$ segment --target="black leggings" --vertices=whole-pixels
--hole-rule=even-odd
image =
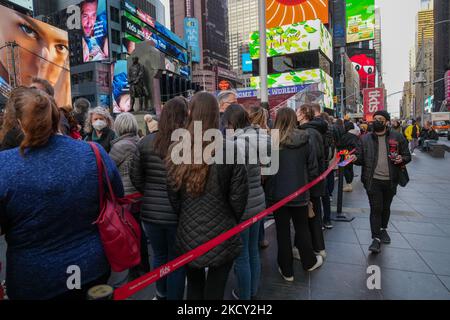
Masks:
[[[186,271],[188,283],[187,290],[187,300],[223,300],[224,298],[225,289],[229,274],[233,264],[233,260],[215,268],[209,267],[207,275],[205,268],[198,269],[187,267]]]

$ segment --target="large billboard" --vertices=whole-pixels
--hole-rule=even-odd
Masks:
[[[8,63],[8,57],[12,53],[10,47],[4,47],[9,42],[15,42],[17,46],[15,48],[19,61],[16,62],[16,76],[19,83],[26,86],[30,85],[33,77],[38,77],[48,80],[55,90],[55,98],[58,106],[66,106],[71,105],[70,69],[69,60],[69,42],[67,32],[0,5],[0,80],[1,92],[7,96],[11,89],[10,76],[13,76],[13,68],[12,64]]]
[[[346,10],[347,32],[347,43],[351,43],[356,42],[370,40],[374,39],[375,31],[375,0],[346,0]]]
[[[79,4],[80,9],[82,36],[83,60],[84,62],[99,61],[107,60],[109,57],[108,24],[106,0],[91,0],[87,1],[84,1]]]
[[[329,17],[328,0],[266,0],[266,12],[267,28],[271,28],[311,20],[319,19],[326,25],[329,21]]]
[[[376,82],[376,50],[372,49],[348,48],[348,55],[355,69],[358,73],[360,78],[360,89],[362,90],[368,88],[375,88]]]
[[[267,56],[270,57],[279,56],[315,50],[320,50],[333,62],[333,57],[332,36],[322,23],[320,20],[311,20],[269,29],[266,30],[267,38]],[[252,59],[258,59],[260,50],[260,41],[259,32],[253,32],[250,36],[249,48],[250,54]]]
[[[370,89],[363,89],[364,103],[364,118],[368,121],[373,121],[373,116],[375,112],[385,110],[384,99],[384,88],[374,88]]]
[[[201,59],[200,47],[199,40],[199,23],[198,19],[194,18],[185,18],[184,21],[184,28],[185,40],[190,48],[192,55],[191,59],[193,63],[194,62],[199,63]]]

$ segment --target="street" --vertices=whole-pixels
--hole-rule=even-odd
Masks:
[[[370,243],[369,206],[366,194],[360,182],[355,183],[354,192],[344,194],[344,212],[354,216],[355,220],[350,223],[335,222],[333,230],[325,231],[327,258],[325,264],[318,270],[312,273],[307,273],[302,270],[298,261],[295,262],[295,283],[284,282],[278,273],[276,259],[276,239],[275,226],[269,221],[266,236],[270,242],[270,247],[262,252],[262,277],[260,290],[257,298],[264,300],[328,300],[353,299],[360,300],[401,299],[450,299],[450,156],[447,154],[445,159],[436,159],[417,150],[416,155],[408,168],[411,180],[407,188],[399,188],[398,194],[393,203],[389,233],[392,239],[392,245],[383,245],[381,254],[374,256],[368,254],[368,247]],[[367,288],[368,266],[378,265],[381,270],[381,290]],[[6,244],[2,236],[0,243],[0,258],[2,269],[0,276],[1,281],[5,279]],[[155,294],[153,285],[134,296],[133,299],[152,300]],[[234,275],[231,271],[225,298],[232,301],[231,291],[235,286]],[[450,146],[447,140],[440,141]]]

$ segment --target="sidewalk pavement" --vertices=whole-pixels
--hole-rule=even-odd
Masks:
[[[400,299],[441,299],[450,300],[450,154],[446,153],[446,159],[436,159],[417,150],[413,161],[408,167],[411,180],[407,188],[400,188],[392,206],[391,222],[388,230],[392,240],[392,245],[382,245],[382,252],[376,256],[368,254],[368,247],[371,241],[369,218],[370,211],[367,196],[358,178],[355,179],[353,193],[344,193],[344,212],[354,215],[355,219],[352,223],[335,222],[333,230],[325,231],[325,237],[328,257],[321,268],[311,273],[304,272],[297,260],[295,264],[295,280],[292,284],[284,281],[279,274],[276,259],[277,251],[275,227],[272,223],[266,231],[266,236],[270,243],[270,247],[262,252],[262,278],[258,299],[271,300],[329,300],[354,299],[361,300]],[[381,290],[369,290],[366,283],[369,276],[366,268],[371,265],[378,265],[381,269]],[[153,299],[155,290],[153,285],[132,297],[136,299]],[[232,300],[231,289],[236,287],[236,279],[231,271],[226,293],[226,299]],[[0,261],[4,265],[6,245],[0,237]],[[5,269],[5,265],[0,275],[0,281],[4,279]],[[448,141],[441,141],[449,145]]]

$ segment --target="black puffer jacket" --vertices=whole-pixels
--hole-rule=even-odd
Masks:
[[[238,146],[240,154],[245,155],[245,162],[247,171],[249,188],[249,193],[247,205],[243,216],[241,220],[246,221],[262,211],[266,208],[265,195],[262,185],[261,172],[261,158],[266,165],[267,163],[263,158],[271,154],[271,139],[268,134],[261,131],[259,127],[249,127],[242,130],[236,131],[235,137],[236,145]],[[261,148],[265,148],[265,153]]]
[[[358,148],[360,144],[360,140],[359,137],[349,132],[347,132],[342,137],[339,145],[338,146],[338,151],[345,150],[351,151]]]
[[[282,146],[279,155],[279,171],[273,176],[269,176],[266,182],[266,195],[269,206],[281,200],[290,195],[305,185],[319,176],[319,172],[318,168],[317,159],[309,143],[310,138],[308,133],[304,130],[295,129],[289,142]],[[306,206],[310,199],[310,193],[306,192],[301,195],[286,205],[289,207],[297,207]]]
[[[176,245],[180,255],[192,250],[234,227],[240,222],[247,204],[248,192],[248,183],[245,165],[224,165],[214,164],[210,166],[205,190],[201,196],[193,197],[186,193],[183,189],[177,192],[169,191],[171,202],[174,208],[179,215]],[[191,268],[217,267],[234,260],[241,252],[242,247],[240,237],[234,236],[189,264]]]
[[[302,130],[306,130],[309,135],[309,142],[310,146],[317,158],[318,169],[319,171],[319,175],[327,170],[323,135],[327,133],[328,126],[326,122],[322,120],[320,121],[315,119],[299,127]],[[311,189],[311,196],[316,197],[326,196],[326,188],[325,179]]]
[[[356,153],[357,160],[355,162],[356,165],[362,166],[362,171],[361,180],[367,190],[371,189],[374,174],[378,161],[378,136],[374,133],[369,133],[363,137],[360,145]],[[392,131],[388,131],[386,140],[388,155],[389,156],[390,149],[403,157],[403,165],[408,164],[411,160],[411,155],[408,147],[408,143],[402,134]],[[391,186],[394,190],[398,186],[400,167],[396,165],[388,158]]]
[[[153,151],[153,145],[156,135],[150,134],[142,139],[138,145],[138,149],[132,161],[130,174],[132,182],[136,189],[143,194],[141,213],[141,219],[146,222],[165,225],[176,225],[178,222],[178,217],[171,205],[167,190],[167,174],[166,167],[162,159]]]
[[[116,139],[111,142],[112,147],[109,154],[111,158],[115,163],[119,171],[124,187],[125,195],[135,194],[137,191],[131,181],[130,174],[131,163],[134,155],[137,150],[137,144],[140,138],[131,134],[127,134]]]

